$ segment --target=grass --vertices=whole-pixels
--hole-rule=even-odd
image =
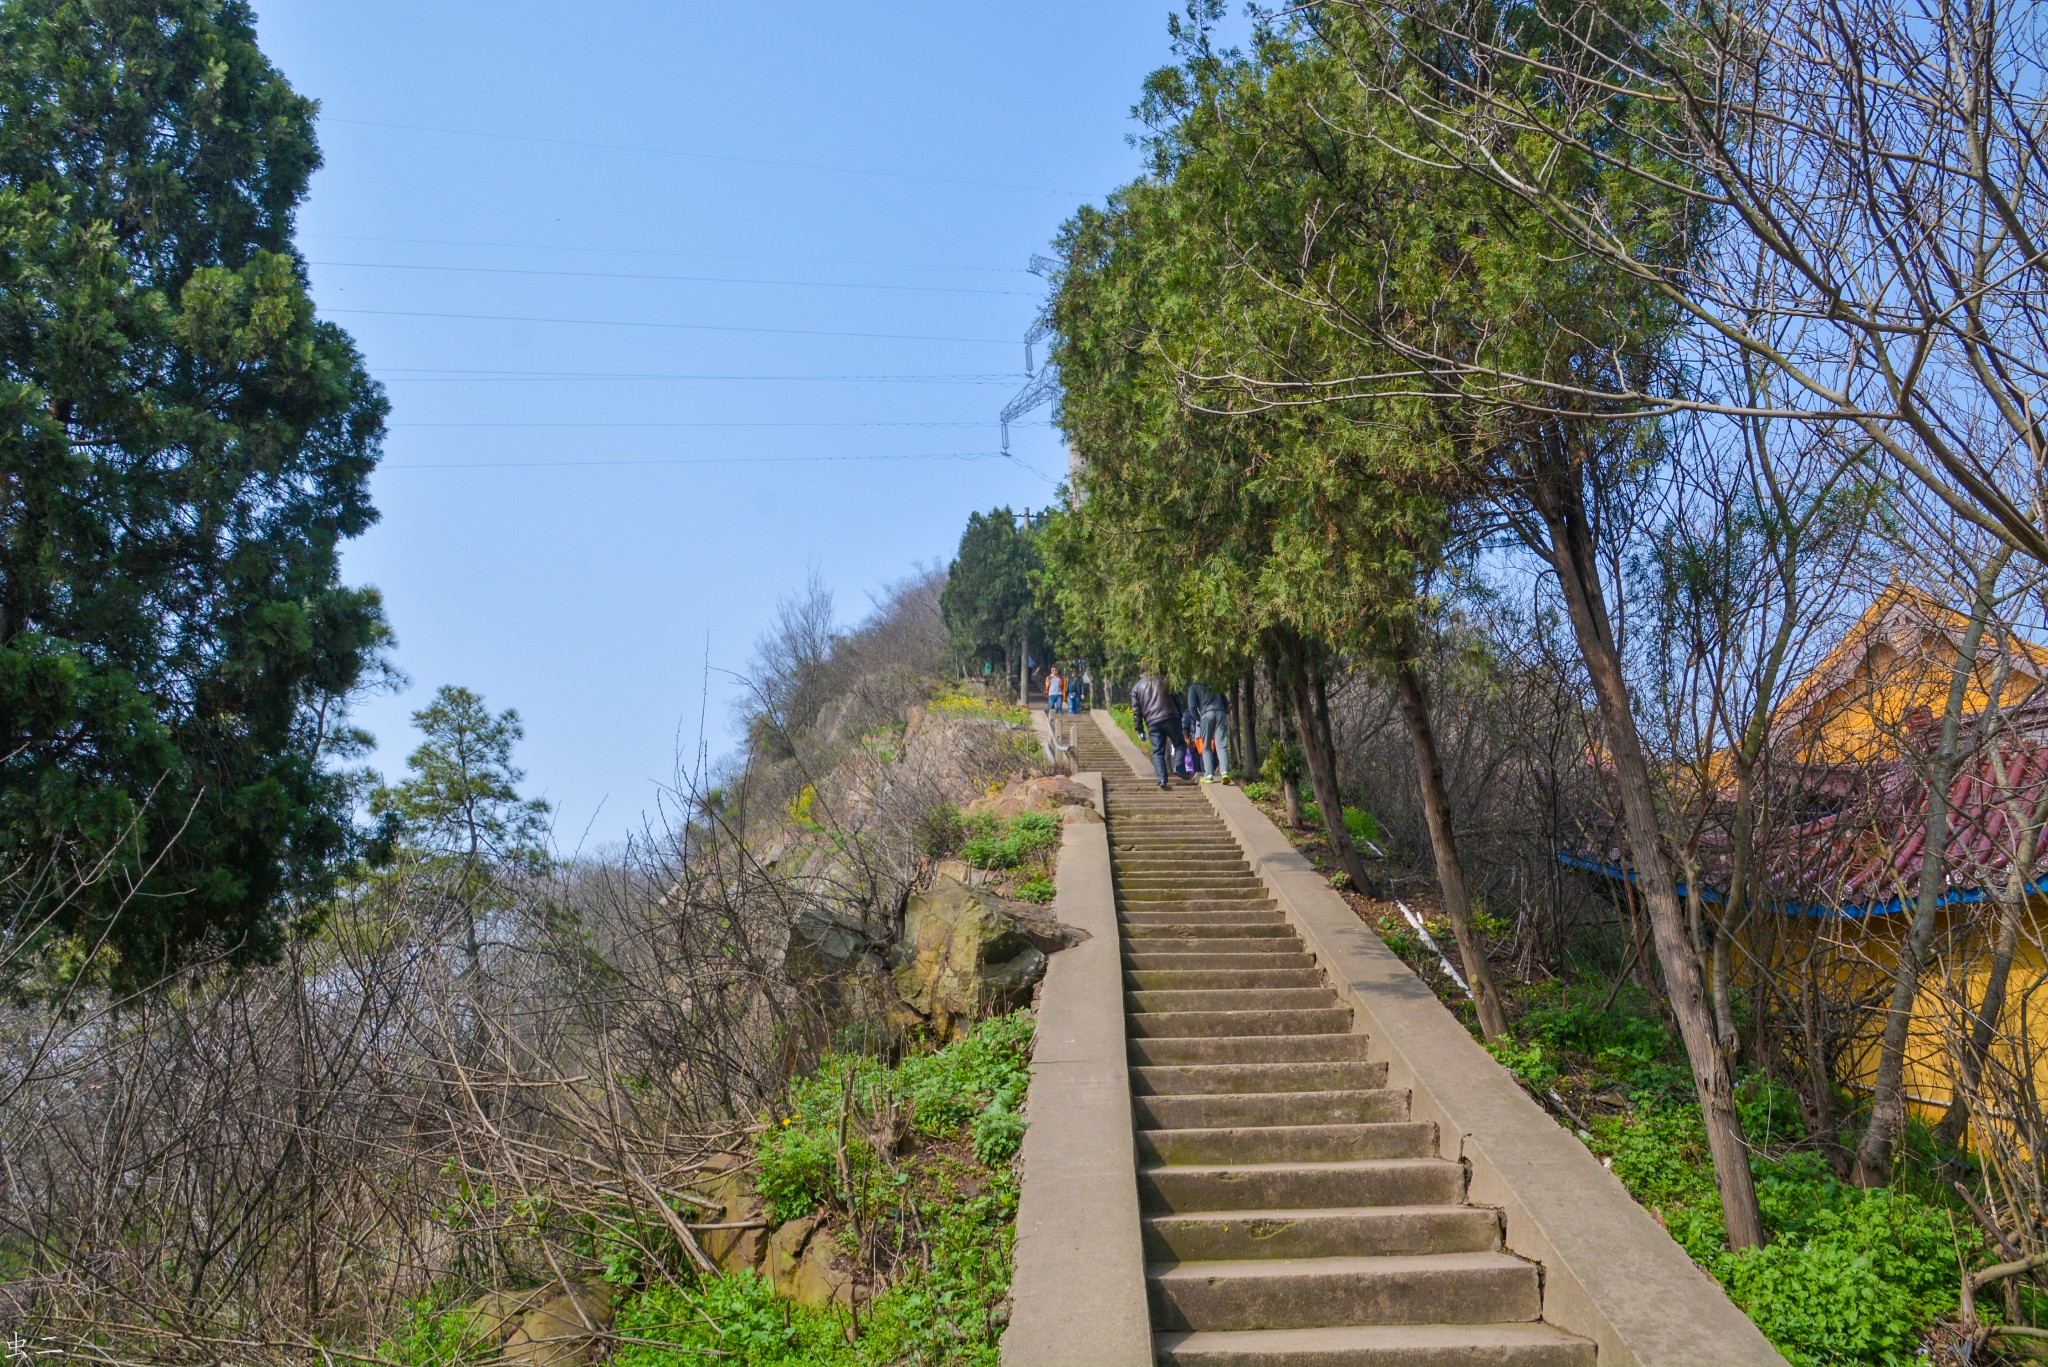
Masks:
[[[1729,1252],[1702,1119],[1678,1040],[1640,990],[1591,981],[1575,985],[1549,984],[1516,993],[1523,1008],[1510,1039],[1492,1047],[1493,1055],[1548,1106],[1555,1091],[1583,1124],[1587,1145],[1704,1269],[1713,1275],[1794,1367],[1906,1367],[1917,1362],[1926,1331],[1957,1309],[1958,1261],[1981,1262],[1986,1249],[1971,1220],[1930,1192],[1855,1188],[1838,1180],[1808,1142],[1790,1090],[1758,1073],[1742,1078],[1736,1098],[1746,1132],[1757,1151],[1752,1166],[1769,1243],[1763,1249]]]
[[[940,694],[930,700],[928,706],[931,711],[950,716],[988,718],[1014,726],[1027,727],[1031,723],[1028,708],[1003,702],[974,690],[954,688]]]

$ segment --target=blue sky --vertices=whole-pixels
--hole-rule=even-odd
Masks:
[[[442,683],[462,683],[523,714],[529,786],[555,802],[564,847],[614,840],[636,826],[696,744],[706,667],[739,670],[774,603],[816,564],[852,620],[880,585],[949,554],[971,509],[1044,505],[1066,461],[1045,409],[1011,435],[1016,461],[999,460],[995,413],[1024,381],[1021,339],[1044,293],[1024,267],[1069,213],[1137,172],[1129,111],[1145,73],[1167,60],[1164,3],[764,5],[259,1],[262,45],[300,91],[320,101],[325,161],[299,223],[320,309],[350,329],[393,400],[391,433],[373,491],[383,522],[347,551],[347,577],[383,589],[410,689],[369,703],[359,717],[383,743],[373,762],[395,774],[413,741],[407,718]],[[730,682],[712,672],[708,728],[713,750],[727,748]]]

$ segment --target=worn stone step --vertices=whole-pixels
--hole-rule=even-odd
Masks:
[[[1459,1164],[1431,1156],[1392,1159],[1333,1162],[1191,1165],[1141,1165],[1138,1184],[1141,1205],[1147,1210],[1175,1213],[1210,1211],[1397,1205],[1461,1204],[1464,1180]]]
[[[1126,969],[1179,971],[1185,969],[1222,970],[1261,968],[1312,968],[1315,960],[1311,954],[1282,939],[1264,943],[1256,950],[1244,952],[1212,952],[1208,944],[1192,943],[1169,948],[1154,944],[1134,949],[1129,943],[1123,946],[1123,962]]]
[[[1153,873],[1133,873],[1119,871],[1115,879],[1117,886],[1128,889],[1153,888],[1176,890],[1195,888],[1218,891],[1228,890],[1264,893],[1266,885],[1262,880],[1248,872],[1224,875],[1203,871],[1173,870]]]
[[[1119,906],[1119,923],[1126,925],[1166,925],[1185,924],[1196,925],[1240,922],[1248,925],[1285,926],[1289,924],[1285,915],[1276,908],[1234,903],[1218,906],[1182,903],[1124,903]]]
[[[1133,1012],[1126,1016],[1127,1035],[1146,1037],[1274,1035],[1302,1033],[1336,1033],[1349,1028],[1350,1010],[1339,1007],[1265,1010]]]
[[[1193,1262],[1149,1267],[1147,1276],[1157,1330],[1286,1329],[1369,1324],[1486,1324],[1536,1320],[1542,1311],[1536,1267],[1507,1254],[1483,1252],[1433,1255]]]
[[[1211,988],[1275,988],[1319,986],[1323,984],[1323,975],[1312,967],[1284,968],[1239,968],[1163,970],[1132,970],[1124,972],[1125,989],[1143,991],[1187,990]]]
[[[1214,909],[1162,911],[1158,910],[1131,910],[1118,913],[1118,925],[1127,938],[1159,935],[1187,927],[1195,935],[1222,936],[1268,936],[1285,940],[1294,934],[1283,913],[1269,910],[1223,908]]]
[[[1475,1325],[1355,1325],[1283,1330],[1255,1330],[1170,1333],[1155,1335],[1156,1367],[1595,1367],[1595,1344],[1540,1323]]]
[[[1498,1251],[1502,1240],[1499,1213],[1470,1205],[1373,1207],[1154,1214],[1143,1217],[1146,1256],[1155,1262],[1356,1256],[1389,1256]]]
[[[1374,1123],[1285,1123],[1277,1125],[1222,1128],[1147,1129],[1138,1132],[1137,1147],[1140,1163],[1182,1165],[1296,1163],[1313,1163],[1437,1156],[1437,1133],[1433,1123],[1413,1121]]]
[[[1128,1012],[1220,1011],[1326,1008],[1338,1005],[1335,993],[1326,986],[1318,984],[1312,986],[1169,989],[1125,991],[1125,1005]]]
[[[1288,1042],[1269,1036],[1127,1040],[1127,1050],[1132,1064],[1208,1066],[1368,1061],[1369,1038],[1361,1033],[1342,1033],[1285,1037]]]
[[[1170,1130],[1254,1126],[1286,1126],[1332,1124],[1370,1124],[1400,1122],[1409,1119],[1410,1096],[1406,1090],[1384,1088],[1364,1090],[1133,1097],[1133,1119],[1140,1128]]]
[[[1270,912],[1279,910],[1269,898],[1249,899],[1231,898],[1172,900],[1118,897],[1119,910],[1131,912],[1204,912],[1225,911]]]
[[[1226,917],[1204,922],[1185,915],[1174,919],[1153,923],[1122,921],[1121,927],[1125,944],[1134,952],[1156,952],[1161,943],[1200,941],[1235,947],[1262,941],[1278,941],[1291,946],[1299,944],[1299,938],[1285,920],[1251,920],[1241,917]]]
[[[1172,1095],[1355,1090],[1377,1089],[1386,1086],[1387,1064],[1353,1060],[1314,1060],[1299,1062],[1234,1062],[1187,1064],[1140,1064],[1130,1068],[1134,1092],[1150,1095]]]

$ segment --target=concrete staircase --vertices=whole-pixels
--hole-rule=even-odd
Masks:
[[[1464,1204],[1463,1168],[1439,1154],[1435,1126],[1410,1120],[1408,1093],[1392,1090],[1336,996],[1197,786],[1177,779],[1169,792],[1136,775],[1108,739],[1085,722],[1076,729],[1079,767],[1103,774],[1123,953],[1126,1017],[1148,1286],[1157,1363],[1167,1367],[1593,1367],[1594,1345],[1543,1324],[1540,1269],[1503,1251],[1498,1213]]]

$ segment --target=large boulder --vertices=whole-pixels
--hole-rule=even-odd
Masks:
[[[988,813],[1007,820],[1027,812],[1038,812],[1058,815],[1071,808],[1081,808],[1093,813],[1093,800],[1089,790],[1078,783],[1062,777],[1048,776],[1006,783],[1001,789],[973,800],[965,809],[969,815]]]
[[[694,1188],[698,1195],[721,1204],[720,1223],[738,1224],[765,1219],[765,1205],[756,1193],[752,1179],[739,1157],[727,1153],[711,1157]],[[722,1272],[729,1273],[760,1268],[765,1253],[766,1229],[759,1228],[704,1230],[698,1236],[703,1251]]]
[[[541,1287],[515,1291],[495,1291],[487,1293],[465,1307],[470,1335],[479,1343],[494,1351],[501,1350],[519,1328],[526,1315],[555,1294],[555,1288]]]
[[[788,1221],[776,1228],[767,1240],[764,1267],[776,1294],[786,1298],[793,1298],[797,1275],[805,1247],[822,1219],[819,1215],[813,1214]]]
[[[597,1361],[614,1317],[613,1288],[600,1281],[578,1282],[541,1303],[539,1307],[525,1314],[501,1351],[502,1361],[524,1367],[584,1367]]]
[[[903,1002],[929,1024],[937,1039],[950,1040],[980,1017],[1021,1004],[1044,972],[1047,957],[1025,930],[1026,923],[1042,921],[1019,905],[981,888],[942,878],[927,892],[912,895],[906,906],[902,936],[894,952],[894,985]]]
[[[853,971],[863,959],[878,954],[863,917],[856,911],[827,905],[811,904],[802,909],[793,922],[784,956],[785,973],[794,981],[835,978]]]

